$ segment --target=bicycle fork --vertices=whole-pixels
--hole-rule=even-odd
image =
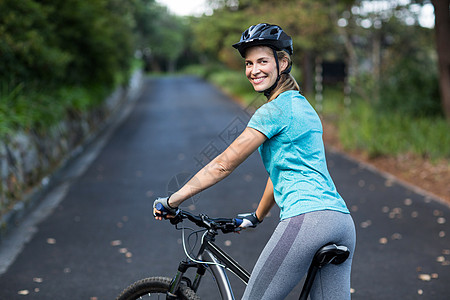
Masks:
[[[176,294],[179,289],[180,285],[183,280],[186,280],[187,285],[195,292],[196,292],[200,284],[202,278],[206,271],[206,267],[202,264],[194,262],[181,261],[179,265],[177,273],[172,280],[169,290],[168,290],[166,299],[171,300],[178,299]],[[189,268],[196,268],[197,270],[196,275],[192,283],[188,278],[184,277],[184,273],[185,274]]]
[[[186,281],[187,285],[195,292],[197,292],[199,286],[202,278],[206,271],[206,266],[202,263],[182,261],[179,265],[177,273],[173,278],[166,297],[167,300],[174,300],[178,299],[177,293],[183,281]],[[206,249],[199,258],[201,260],[212,263],[210,267],[218,287],[222,299],[229,300],[233,300],[235,299],[226,273],[220,265],[219,261],[214,257],[215,256]],[[195,268],[197,269],[195,277],[192,283],[187,277],[183,276],[189,268]]]

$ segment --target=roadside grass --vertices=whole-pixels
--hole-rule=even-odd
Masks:
[[[408,153],[431,159],[432,161],[442,159],[450,159],[450,125],[445,119],[441,118],[413,117],[396,113],[379,113],[366,102],[360,101],[343,110],[341,116],[337,122],[339,130],[339,139],[345,149],[352,150],[354,149],[366,151],[370,157],[387,156],[396,156],[402,154]]]
[[[93,83],[87,86],[75,85],[70,85],[62,86],[49,83],[49,84],[40,83],[37,79],[35,82],[21,82],[14,86],[0,82],[0,141],[13,134],[18,130],[33,130],[37,132],[44,132],[57,123],[69,117],[73,117],[82,114],[95,108],[102,104],[104,100],[115,87],[128,81],[130,74],[134,71],[142,67],[142,62],[137,59],[133,59],[129,72],[120,73],[114,74],[115,82],[114,86],[105,86],[98,83]]]
[[[345,150],[356,150],[365,152],[371,158],[383,156],[392,157],[405,154],[411,154],[428,159],[432,162],[436,162],[450,159],[450,123],[442,117],[414,117],[404,114],[376,110],[374,106],[367,102],[354,96],[349,105],[344,105],[344,96],[342,90],[335,87],[329,87],[325,86],[323,98],[320,107],[312,95],[307,98],[315,108],[321,107],[319,113],[327,122],[331,122],[337,129],[339,141]],[[246,105],[250,104],[257,96],[243,74],[243,72],[233,71],[217,67],[212,71],[200,66],[195,66],[193,74],[203,77],[235,97],[243,100]]]
[[[2,139],[18,130],[27,130],[44,131],[53,125],[66,118],[70,115],[76,115],[88,110],[100,104],[103,99],[107,94],[108,90],[98,86],[85,87],[75,86],[70,86],[60,87],[54,90],[37,88],[29,89],[24,89],[20,85],[10,92],[2,92],[0,104],[0,139]]]

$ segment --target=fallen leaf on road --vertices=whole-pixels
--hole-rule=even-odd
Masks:
[[[111,242],[111,246],[120,246],[122,244],[121,240],[115,240]]]
[[[412,200],[410,198],[406,198],[404,201],[404,203],[406,206],[410,206],[412,204]]]
[[[383,237],[379,239],[379,243],[382,244],[387,244],[388,240],[387,238]]]
[[[403,236],[399,233],[394,233],[391,237],[392,240],[400,240],[402,237]]]
[[[438,262],[442,262],[441,263],[445,261],[445,257],[444,256],[440,256],[438,257],[437,257],[436,261]]]
[[[441,216],[444,214],[442,212],[438,210],[434,210],[433,213],[434,216]]]
[[[437,273],[432,273],[431,276],[432,279],[437,279],[439,277]]]
[[[19,293],[17,294],[22,295],[28,295],[29,293],[29,291],[27,290],[22,290],[17,292]]]
[[[423,290],[421,289],[419,289],[418,292],[419,295],[423,295]]]
[[[48,244],[52,245],[56,243],[56,239],[52,238],[48,238],[47,241]]]
[[[393,218],[397,217],[400,218],[402,217],[401,213],[402,215],[402,209],[397,207],[398,208],[393,208],[391,212],[389,214],[389,218],[393,219]]]
[[[437,223],[440,224],[445,224],[446,220],[445,218],[441,217],[437,219]]]
[[[446,236],[446,235],[445,231],[440,231],[439,233],[439,237],[442,238]]]
[[[35,277],[34,279],[33,277],[33,281],[37,283],[41,283],[44,281],[42,280],[44,279]]]
[[[386,187],[391,187],[392,186],[394,182],[393,179],[387,179],[384,184],[385,184]]]
[[[368,220],[363,222],[359,225],[363,228],[366,228],[370,226],[372,224],[371,220]]]
[[[428,274],[419,274],[419,279],[421,279],[423,281],[429,281],[431,280],[431,276]]]
[[[120,253],[124,254],[128,252],[127,248],[120,248],[119,251]]]

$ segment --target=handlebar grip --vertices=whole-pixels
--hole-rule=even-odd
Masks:
[[[163,205],[161,204],[163,203],[157,203],[155,207],[156,209],[157,210],[162,212],[166,212],[167,214],[167,211]]]
[[[161,212],[154,215],[159,216],[165,218],[168,214],[168,212],[166,208],[164,207],[162,203],[158,203],[155,205],[155,209],[159,211]]]

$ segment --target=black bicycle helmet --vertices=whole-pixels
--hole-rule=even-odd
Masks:
[[[251,26],[245,31],[243,33],[238,43],[233,44],[233,47],[237,49],[240,53],[242,57],[245,57],[245,51],[248,47],[260,45],[268,46],[277,51],[281,51],[282,50],[286,51],[289,55],[293,55],[293,47],[292,38],[283,31],[281,27],[265,23],[261,23],[256,25]]]

